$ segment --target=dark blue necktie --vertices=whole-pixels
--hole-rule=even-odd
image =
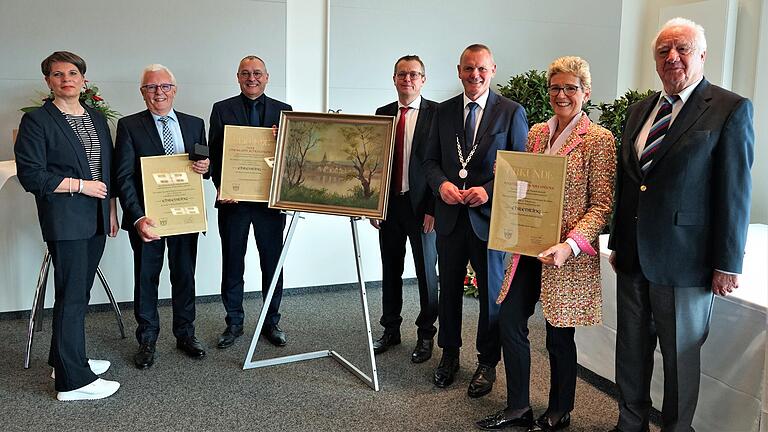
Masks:
[[[475,102],[471,102],[466,106],[469,108],[469,112],[466,118],[465,123],[465,138],[464,143],[463,150],[467,151],[471,149],[474,143],[475,130],[476,116],[476,110],[479,105]]]
[[[257,100],[253,102],[251,107],[250,116],[249,120],[250,126],[259,127],[261,126],[260,111],[261,100]]]

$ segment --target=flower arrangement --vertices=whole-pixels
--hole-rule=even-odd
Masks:
[[[115,121],[122,115],[115,110],[113,110],[100,94],[99,88],[85,79],[85,85],[80,93],[79,100],[85,105],[102,113],[108,121],[114,125]],[[30,112],[40,107],[45,101],[54,99],[54,95],[51,91],[47,94],[42,92],[38,92],[40,98],[40,102],[32,100],[35,105],[21,108],[20,111],[25,112]]]
[[[467,273],[464,280],[464,295],[468,297],[472,297],[477,298],[479,295],[476,276],[474,271],[470,264],[467,267]]]

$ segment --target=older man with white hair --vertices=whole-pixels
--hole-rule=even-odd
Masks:
[[[119,197],[123,211],[122,228],[127,231],[134,254],[134,312],[137,323],[136,337],[140,346],[133,359],[136,368],[145,369],[154,364],[156,343],[159,333],[159,319],[157,306],[159,278],[167,245],[172,294],[173,333],[177,341],[177,347],[190,357],[199,358],[205,356],[205,350],[195,336],[195,273],[198,233],[184,234],[160,238],[153,230],[157,222],[145,216],[140,161],[140,157],[192,153],[195,144],[206,145],[204,120],[174,110],[173,103],[177,89],[175,78],[169,69],[159,64],[151,64],[142,71],[140,92],[148,109],[118,120],[116,142],[116,177]],[[206,174],[209,167],[209,159],[189,163],[197,174]]]
[[[714,295],[726,296],[738,287],[749,220],[751,189],[750,169],[754,153],[752,105],[748,99],[709,83],[703,74],[706,51],[704,28],[689,20],[676,17],[666,23],[655,38],[652,47],[657,72],[663,84],[663,90],[629,107],[618,164],[614,212],[609,247],[612,251],[611,262],[617,273],[616,381],[619,388],[619,419],[616,431],[636,432],[647,431],[651,406],[650,389],[656,343],[660,345],[664,369],[663,432],[690,432],[698,398],[700,377],[700,350],[708,334]]]

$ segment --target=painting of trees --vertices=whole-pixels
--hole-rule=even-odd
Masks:
[[[353,126],[340,128],[340,132],[344,139],[344,152],[347,156],[347,160],[351,161],[354,167],[353,172],[348,177],[356,179],[360,182],[362,190],[362,194],[365,198],[369,198],[376,192],[371,186],[371,182],[374,174],[379,174],[383,164],[382,157],[382,141],[381,128],[377,128],[369,125],[355,125]]]
[[[308,152],[319,145],[324,139],[322,136],[322,130],[327,126],[317,122],[297,122],[292,128],[289,142],[286,148],[286,164],[285,177],[288,181],[289,185],[293,187],[302,185],[305,181],[304,170]]]

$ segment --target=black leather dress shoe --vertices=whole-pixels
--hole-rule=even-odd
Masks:
[[[133,358],[135,366],[140,369],[144,369],[148,368],[153,365],[154,361],[155,347],[155,342],[150,342],[148,343],[142,343],[139,348],[138,352],[135,354]]]
[[[496,379],[495,367],[487,365],[479,364],[470,382],[467,393],[470,398],[478,398],[486,395],[491,392],[494,383]]]
[[[177,339],[176,347],[184,352],[188,356],[194,358],[199,358],[204,357],[206,353],[204,348],[202,344],[197,340],[195,336],[190,336],[185,338]]]
[[[453,383],[456,374],[459,370],[459,357],[448,357],[444,354],[437,368],[435,369],[433,379],[435,386],[443,389]]]
[[[533,424],[533,410],[530,408],[518,417],[509,417],[504,409],[483,419],[476,422],[477,427],[483,430],[500,430],[510,426],[521,427],[531,427]]]
[[[400,334],[388,333],[385,332],[380,339],[374,341],[373,344],[374,354],[380,354],[388,350],[392,346],[399,345],[401,342],[401,338]]]
[[[543,431],[547,432],[556,431],[568,427],[570,424],[570,413],[567,412],[561,416],[559,420],[558,420],[553,424],[551,419],[548,417],[546,413],[541,416],[535,421],[533,426],[528,429],[528,432],[539,432]]]
[[[239,336],[243,335],[243,330],[242,326],[227,326],[225,330],[218,338],[217,347],[221,349],[227,348],[233,345]]]
[[[263,328],[261,333],[272,345],[280,347],[285,346],[287,342],[285,333],[277,324],[272,326],[266,326]]]
[[[413,351],[411,358],[412,363],[422,363],[430,359],[432,355],[433,349],[433,339],[418,339],[416,346]]]

